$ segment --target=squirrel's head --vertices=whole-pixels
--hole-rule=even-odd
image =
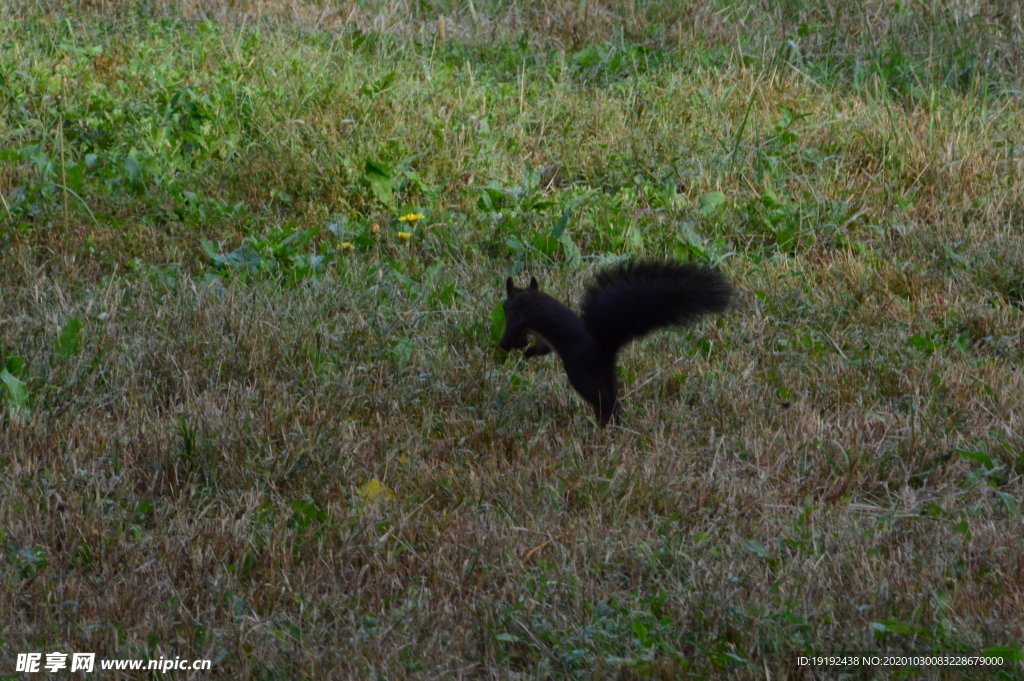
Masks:
[[[531,277],[530,286],[525,288],[516,287],[511,276],[506,281],[506,287],[507,297],[503,305],[505,316],[505,331],[499,345],[502,349],[509,351],[514,348],[524,348],[530,343],[525,322],[525,310],[529,308],[529,302],[531,295],[542,295],[539,291],[539,284],[536,277]]]

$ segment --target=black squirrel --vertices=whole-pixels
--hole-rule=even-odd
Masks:
[[[499,345],[502,349],[525,348],[524,357],[544,355],[554,350],[561,359],[572,387],[593,406],[596,420],[602,426],[616,419],[621,409],[617,394],[615,367],[618,351],[629,342],[659,328],[686,324],[706,314],[722,312],[727,309],[733,288],[719,270],[705,265],[667,261],[628,261],[599,272],[585,293],[580,317],[552,296],[540,291],[536,277],[531,277],[529,288],[517,288],[510,276],[506,282],[507,298],[504,303],[505,331]],[[531,335],[536,341],[529,345]]]

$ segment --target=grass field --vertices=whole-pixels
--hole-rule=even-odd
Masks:
[[[0,679],[33,678],[15,671],[16,653],[93,652],[105,659],[211,659],[213,672],[178,673],[179,678],[316,679],[839,678],[839,667],[799,667],[800,654],[987,652],[1005,659],[1001,668],[849,667],[846,678],[1024,678],[1024,70],[1024,17],[1015,2],[684,0],[433,0],[58,2],[5,2],[0,17]],[[546,290],[575,305],[594,271],[621,256],[689,258],[718,264],[738,289],[733,310],[679,332],[664,332],[631,346],[620,359],[625,412],[619,427],[599,430],[554,357],[525,361],[496,349],[504,277],[537,275]],[[101,678],[164,678],[160,674],[99,672]]]

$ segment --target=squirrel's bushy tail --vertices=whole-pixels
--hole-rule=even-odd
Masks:
[[[667,261],[640,261],[626,263],[601,272],[587,291],[582,306],[582,319],[591,335],[605,351],[614,354],[625,344],[658,328],[685,324],[706,314],[721,312],[727,308],[733,289],[723,275],[715,268],[694,263],[679,263]]]

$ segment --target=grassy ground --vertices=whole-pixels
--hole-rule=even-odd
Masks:
[[[13,678],[16,652],[96,652],[100,658],[211,658],[215,670],[193,678],[717,678],[836,678],[839,669],[798,667],[797,655],[859,651],[995,651],[1006,659],[1001,678],[1022,678],[1024,539],[1020,506],[1024,468],[1024,142],[1022,16],[1013,3],[687,2],[366,3],[10,3],[0,11],[0,474],[0,678]],[[629,348],[622,360],[625,412],[620,429],[597,430],[553,357],[526,363],[497,351],[492,318],[506,276],[534,274],[563,300],[575,300],[599,264],[623,255],[695,258],[719,264],[739,289],[735,310],[680,333],[663,333]],[[992,669],[850,668],[850,678],[992,678]]]

